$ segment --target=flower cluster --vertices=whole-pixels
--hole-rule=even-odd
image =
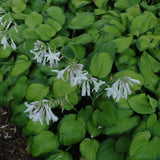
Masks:
[[[40,101],[31,102],[29,105],[26,101],[25,104],[25,106],[28,108],[24,111],[27,112],[29,112],[29,116],[28,114],[29,119],[31,119],[35,122],[39,121],[41,124],[42,126],[43,124],[43,122],[46,117],[46,121],[48,125],[50,124],[50,120],[52,120],[54,122],[58,120],[58,117],[54,115],[51,109],[52,108],[52,104],[53,102],[46,99],[44,99]]]
[[[83,71],[82,68],[83,70],[83,64],[78,64],[74,62],[72,63],[70,63],[69,66],[68,66],[64,69],[60,71],[56,70],[50,70],[57,73],[57,77],[58,79],[62,78],[64,80],[70,81],[71,87],[75,87],[73,86],[77,85],[82,87],[82,90],[81,95],[84,96],[88,95],[89,96],[91,95],[90,90],[91,92],[90,85],[90,84],[94,83],[94,89],[93,87],[92,91],[98,92],[98,89],[99,91],[101,85],[106,83],[100,80],[99,83],[97,79],[97,78],[91,76],[87,71]],[[66,75],[65,80],[64,77],[64,73],[67,72]]]
[[[122,77],[124,78],[120,78],[114,83],[113,84],[111,88],[107,88],[105,89],[107,92],[107,96],[109,97],[113,97],[114,99],[117,98],[116,100],[117,102],[119,101],[121,97],[127,99],[127,96],[128,94],[131,95],[131,91],[129,87],[129,86],[133,87],[132,81],[133,82],[138,84],[142,83],[139,80],[133,79],[130,77]]]
[[[13,22],[15,30],[18,34],[18,31],[16,27],[16,24],[14,23],[12,18],[11,17],[10,13],[6,13],[1,7],[0,9],[0,14],[4,14],[0,17],[0,24],[2,28],[0,32],[0,37],[2,37],[1,40],[0,44],[4,45],[3,46],[4,51],[7,47],[10,47],[14,50],[18,49],[17,48],[15,43],[14,42],[12,37],[8,34],[7,29],[8,31],[10,27]]]
[[[37,62],[38,63],[42,63],[44,66],[48,61],[50,64],[50,68],[55,67],[59,66],[58,65],[59,60],[60,62],[60,52],[56,52],[56,53],[51,51],[51,48],[46,46],[42,41],[37,40],[34,44],[34,49],[30,50],[30,52],[34,54],[35,57],[34,58]]]

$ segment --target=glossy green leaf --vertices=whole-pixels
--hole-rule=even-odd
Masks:
[[[40,100],[45,97],[46,97],[49,91],[49,87],[43,84],[39,83],[35,83],[31,84],[28,88],[26,92],[26,99],[29,101],[35,101]]]
[[[115,44],[117,48],[117,52],[120,53],[121,53],[127,50],[131,44],[132,42],[133,37],[124,37],[122,38],[118,38],[112,41],[115,43]]]
[[[3,46],[1,46],[0,49],[0,58],[7,58],[11,55],[12,51],[12,48],[10,47],[6,47],[6,48],[5,50]]]
[[[56,6],[52,6],[48,8],[46,9],[48,10],[46,10],[49,16],[51,17],[60,24],[63,25],[65,21],[65,17],[61,8]]]
[[[74,144],[79,142],[85,137],[86,131],[86,125],[83,119],[84,118],[78,117],[77,118],[75,114],[68,114],[70,115],[65,115],[61,121],[59,122],[58,127],[58,136],[60,143],[66,146],[67,145],[69,145]]]
[[[72,157],[70,153],[68,152],[64,152],[60,150],[58,150],[58,151],[47,158],[46,160],[57,160],[55,159],[64,160],[72,160]]]
[[[98,126],[98,127],[94,124],[92,120],[89,120],[87,123],[87,130],[90,135],[92,138],[97,136],[101,134],[101,130],[102,130],[101,126]]]
[[[93,113],[92,117],[93,123],[97,126],[111,126],[115,124],[116,124],[117,120],[116,113],[115,115],[116,108],[114,104],[110,101],[105,101],[101,102],[101,103],[99,107],[99,109],[95,110]]]
[[[140,36],[137,42],[137,46],[140,51],[144,51],[144,50],[156,47],[159,43],[160,38],[159,34],[158,36],[150,35],[152,36],[147,35],[143,35],[141,36]]]
[[[45,24],[47,24],[53,27],[54,29],[55,27],[56,32],[60,31],[62,28],[62,27],[59,22],[58,22],[51,18],[48,18],[45,20]]]
[[[117,122],[114,126],[108,127],[105,128],[104,133],[108,135],[111,135],[122,134],[131,130],[138,125],[140,120],[139,116],[132,116],[134,117],[124,118],[122,119],[117,121]]]
[[[123,153],[128,152],[130,143],[130,137],[126,136],[121,136],[123,137],[120,137],[117,141],[115,145],[115,149],[120,153]]]
[[[98,78],[103,78],[105,77],[111,72],[113,61],[111,58],[111,57],[108,53],[104,52],[101,52],[101,53],[94,55],[94,56],[91,61],[90,70],[92,75],[95,76],[100,77]]]
[[[97,140],[93,139],[85,138],[80,144],[79,148],[81,155],[84,159],[91,160],[96,160],[96,153],[99,147],[99,142]]]
[[[82,109],[78,112],[78,116],[82,117],[86,123],[89,119],[90,119],[93,111],[93,107],[89,105],[85,106],[85,108],[80,108]]]
[[[22,32],[22,35],[26,40],[30,39],[35,40],[39,39],[39,37],[36,33],[35,30],[37,29],[33,28],[27,28]]]
[[[116,26],[110,25],[106,25],[100,29],[105,33],[112,33],[115,37],[119,37],[121,34],[121,33]]]
[[[38,27],[41,23],[42,25],[43,19],[43,17],[41,16],[42,15],[36,12],[31,12],[30,15],[29,13],[25,19],[25,23],[27,26],[28,27]]]
[[[38,134],[39,135],[34,136],[33,140],[32,144],[33,143],[31,146],[31,152],[33,156],[34,157],[41,156],[46,154],[54,150],[58,149],[59,145],[58,139],[56,135],[50,131],[44,131],[46,130],[42,131]]]
[[[155,27],[158,22],[158,21],[154,14],[150,12],[146,12],[142,14],[133,19],[131,26],[130,25],[131,34],[138,36]]]
[[[154,112],[154,114],[150,115],[147,120],[147,129],[150,131],[152,135],[156,137],[160,137],[160,118],[159,120],[157,116]]]
[[[128,156],[127,160],[140,160],[144,159],[147,160],[151,160],[151,159],[155,160],[160,158],[160,154],[159,150],[160,144],[160,138],[156,137],[153,137],[151,138],[152,135],[151,134],[149,131],[145,130],[146,131],[139,132],[134,136],[129,149],[129,158]]]
[[[71,2],[74,8],[77,9],[82,7],[90,3],[92,3],[88,0],[72,0]]]
[[[99,148],[97,152],[96,160],[124,160],[124,155],[122,153],[118,153],[115,149],[115,145],[116,141],[112,138],[108,138],[108,139],[104,141],[101,143]]]
[[[156,89],[159,82],[159,76],[154,73],[157,72],[160,70],[160,63],[146,52],[143,52],[142,56],[140,58],[140,71],[142,74],[144,78],[144,84],[145,88],[146,88],[152,91],[156,91],[154,90]],[[148,65],[149,64],[151,65]]]
[[[95,0],[93,1],[98,8],[106,8],[107,6],[108,0]]]
[[[42,130],[47,130],[49,127],[46,122],[45,120],[43,124],[43,126],[38,120],[37,122],[33,122],[32,119],[30,119],[25,127],[23,127],[22,131],[23,135],[35,135],[39,134]]]
[[[10,90],[11,94],[13,97],[17,102],[21,102],[25,96],[26,90],[28,86],[28,81],[26,76],[21,76],[17,81],[15,86]]]
[[[56,33],[56,32],[55,28],[51,27],[50,25],[44,24],[40,24],[38,28],[35,29],[37,30],[35,30],[38,35],[39,36],[41,40],[45,41],[49,41],[51,37],[52,38]]]
[[[11,6],[12,10],[16,13],[20,13],[24,11],[26,7],[26,5],[23,0],[13,0],[11,4]]]
[[[64,46],[70,39],[64,36],[57,36],[48,43],[51,45],[54,49],[54,47],[59,48],[60,47],[64,47]]]
[[[128,102],[131,108],[136,112],[140,114],[151,114],[155,112],[156,111],[157,103],[156,99],[149,97],[151,96],[146,96],[143,92],[142,94],[138,94],[133,96],[128,99]]]
[[[57,80],[53,85],[53,93],[55,97],[62,97],[67,95],[75,91],[77,87],[76,86],[72,87],[71,88],[70,82],[65,81],[61,79]]]
[[[69,28],[74,29],[83,29],[88,27],[94,23],[94,17],[93,13],[80,13],[76,15],[71,21],[69,25]]]
[[[23,73],[29,68],[31,64],[31,59],[30,61],[26,55],[21,55],[17,57],[16,62],[11,72],[12,77],[13,76],[17,76]]]
[[[128,8],[129,6],[130,8],[130,5],[129,0],[118,0],[114,5],[115,7],[121,10],[124,10]]]

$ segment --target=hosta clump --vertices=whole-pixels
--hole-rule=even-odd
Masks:
[[[64,0],[60,1],[56,0],[2,0],[0,6],[0,106],[11,107],[13,112],[12,121],[22,127],[22,131],[23,135],[29,136],[28,140],[29,152],[35,157],[41,157],[48,160],[56,159],[67,160],[77,159],[84,160],[117,160],[121,159],[132,160],[155,160],[159,159],[159,129],[160,131],[159,119],[160,77],[159,79],[160,61],[159,51],[160,29],[159,17],[160,13],[160,4],[158,0],[151,1],[129,0],[99,0],[93,1],[87,0],[83,1],[79,0]]]

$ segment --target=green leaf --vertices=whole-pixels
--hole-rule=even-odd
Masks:
[[[30,119],[25,127],[23,127],[22,132],[22,134],[26,136],[27,135],[36,135],[40,133],[40,132],[49,128],[49,127],[46,122],[46,121],[43,122],[43,126],[38,120],[37,122],[33,122],[32,119]]]
[[[93,40],[91,35],[89,34],[81,34],[81,35],[76,37],[70,40],[72,41],[68,42],[71,44],[79,44],[84,45],[89,43],[93,41],[91,40]]]
[[[124,155],[120,153],[119,153],[116,151],[114,146],[115,146],[116,141],[112,138],[108,138],[108,139],[104,141],[101,143],[97,153],[96,160],[124,160]]]
[[[124,118],[120,120],[118,120],[116,124],[114,126],[108,127],[105,128],[104,133],[108,135],[122,134],[131,130],[139,124],[140,118],[139,116],[133,116],[135,117]]]
[[[155,114],[153,114],[149,116],[147,120],[147,128],[151,133],[152,135],[156,137],[160,137],[160,119],[157,119],[157,115]]]
[[[24,11],[26,7],[26,5],[23,0],[13,0],[11,3],[11,7],[14,12],[16,13],[20,13]]]
[[[51,27],[50,25],[44,24],[40,24],[38,28],[36,28],[35,32],[39,35],[40,39],[44,41],[49,41],[51,37],[52,38],[56,33],[56,32],[55,28]]]
[[[58,139],[56,135],[55,135],[50,131],[42,130],[44,131],[42,131],[37,135],[33,137],[33,142],[32,142],[33,144],[31,146],[31,153],[33,156],[34,157],[42,156],[43,155],[47,154],[52,151],[58,149],[59,145]]]
[[[84,107],[86,108],[80,108],[82,109],[78,112],[78,116],[83,118],[86,123],[91,117],[93,111],[93,107],[89,105],[88,105],[86,106]]]
[[[26,90],[28,86],[28,81],[26,76],[21,76],[17,81],[14,87],[10,90],[11,94],[15,99],[17,103],[22,101],[25,96]]]
[[[33,28],[27,28],[22,32],[22,35],[26,40],[30,39],[35,40],[39,39],[39,37],[36,33],[35,30],[37,29]]]
[[[133,96],[128,99],[128,102],[131,108],[136,112],[140,114],[151,114],[155,112],[156,111],[157,103],[156,99],[152,98],[149,96],[147,97],[143,92],[142,94],[138,94]]]
[[[48,10],[46,10],[49,16],[51,17],[61,25],[63,25],[65,22],[65,17],[61,8],[56,6],[52,6],[48,8],[46,9]]]
[[[57,160],[55,159],[62,160],[72,160],[72,157],[70,153],[68,152],[64,152],[60,150],[58,150],[58,151],[47,158],[46,160]]]
[[[117,141],[115,145],[115,149],[120,153],[123,153],[128,152],[130,143],[130,137],[126,136],[121,136],[123,137],[120,137]]]
[[[141,159],[150,160],[155,160],[160,158],[160,154],[159,150],[160,146],[160,138],[156,137],[153,137],[151,138],[152,135],[151,134],[149,131],[145,130],[146,131],[139,132],[135,135],[131,143],[129,150],[129,156],[127,160],[143,160]]]
[[[91,137],[95,137],[101,134],[101,125],[100,128],[95,125],[92,120],[88,120],[87,125],[87,130]]]
[[[65,81],[61,79],[57,80],[53,85],[53,91],[54,97],[62,97],[66,95],[68,95],[76,90],[77,87],[76,86],[72,87],[71,88],[70,82]]]
[[[83,119],[84,118],[78,117],[77,118],[75,114],[68,114],[70,115],[65,115],[61,121],[59,122],[58,127],[58,136],[60,143],[64,145],[65,146],[77,143],[81,141],[85,136],[86,132],[86,125]]]
[[[79,148],[81,155],[84,159],[91,160],[96,160],[96,154],[99,147],[99,142],[97,140],[93,139],[85,138],[80,144]]]
[[[24,31],[25,27],[24,25],[17,25],[15,26],[16,25],[12,26],[9,30],[9,34],[13,39],[14,42],[19,44],[20,43],[24,41],[24,37],[22,37],[22,32]],[[15,29],[15,27],[18,31],[18,34],[17,31]]]
[[[94,23],[94,17],[93,13],[80,13],[76,15],[71,21],[69,25],[69,28],[72,29],[83,29],[87,27],[88,27]]]
[[[19,114],[13,115],[11,119],[12,123],[14,123],[18,126],[22,127],[26,125],[28,121],[27,113],[23,113]]]
[[[42,25],[43,20],[43,16],[42,18],[41,14],[38,13],[34,11],[35,12],[31,12],[30,15],[29,13],[25,19],[25,23],[27,26],[28,27],[38,27],[41,23]]]
[[[142,74],[144,78],[144,84],[145,88],[146,88],[154,92],[156,89],[159,82],[159,76],[158,76],[153,72],[158,72],[160,69],[160,63],[146,52],[143,52],[142,56],[140,58],[140,71]],[[148,65],[149,64],[151,65]]]
[[[130,5],[129,0],[118,0],[115,4],[114,2],[114,6],[119,9],[122,10],[124,10],[128,8],[129,6],[130,8]]]
[[[95,55],[94,56],[91,61],[90,70],[92,75],[95,76],[100,77],[98,78],[103,78],[105,77],[111,72],[113,61],[111,58],[111,57],[108,53],[104,52],[100,52],[102,53],[99,53]]]
[[[121,37],[123,38],[118,38],[113,40],[113,41],[115,44],[117,48],[117,52],[120,53],[121,53],[127,50],[131,44],[132,42],[133,37]]]
[[[131,26],[130,25],[131,34],[134,35],[138,36],[155,27],[158,22],[158,21],[154,14],[150,12],[146,12],[142,14],[133,19]]]
[[[140,51],[144,51],[144,50],[156,47],[159,43],[160,37],[160,35],[143,35],[141,36],[140,36],[137,42],[137,47]]]
[[[77,9],[78,9],[90,3],[92,3],[88,0],[72,0],[71,2],[74,8]]]
[[[51,45],[54,49],[54,47],[59,48],[60,47],[64,47],[64,46],[70,39],[68,37],[62,36],[57,36],[48,43]]]
[[[11,72],[12,77],[13,76],[17,76],[23,73],[30,67],[31,63],[31,62],[26,55],[21,55],[17,57],[15,64]]]
[[[104,101],[100,103],[99,109],[95,110],[93,113],[92,117],[93,123],[97,126],[111,126],[115,124],[116,124],[117,120],[117,118],[115,113],[116,109],[115,105],[110,101]]]
[[[2,45],[0,48],[0,58],[7,58],[11,55],[12,51],[12,48],[10,47],[6,47],[6,50],[5,48],[4,50]]]
[[[35,83],[31,84],[28,88],[26,92],[26,97],[27,101],[36,101],[40,100],[45,97],[46,97],[49,91],[49,87],[43,84],[39,83]]]
[[[93,1],[98,8],[106,8],[107,6],[108,0],[95,0]]]
[[[119,37],[121,34],[121,33],[117,28],[116,26],[110,25],[106,25],[100,29],[105,33],[112,33],[115,37]]]
[[[127,13],[129,17],[136,17],[140,15],[141,13],[141,9],[139,4],[135,4],[137,5],[132,6],[127,9]]]
[[[45,24],[47,24],[53,27],[56,31],[57,32],[61,30],[62,28],[61,24],[53,19],[52,18],[48,18],[45,20]]]

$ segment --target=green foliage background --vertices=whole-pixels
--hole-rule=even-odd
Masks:
[[[12,121],[19,126],[23,127],[22,133],[28,137],[29,152],[35,157],[40,157],[47,160],[70,160],[74,159],[87,160],[156,160],[160,159],[160,111],[159,113],[160,92],[160,4],[158,0],[149,1],[149,0],[65,0],[1,0],[0,7],[10,14],[17,24],[18,34],[12,26],[8,31],[18,47],[14,52],[10,46],[5,51],[0,44],[0,106],[7,107],[11,107],[13,112]],[[46,43],[52,48],[60,51],[63,57],[59,65],[59,70],[67,65],[67,61],[76,61],[83,64],[88,71],[94,76],[104,81],[109,84],[111,79],[126,76],[139,80],[141,84],[135,84],[134,90],[127,100],[123,99],[117,102],[102,95],[103,91],[96,93],[92,93],[91,97],[81,98],[79,86],[71,87],[69,83],[62,80],[56,80],[56,74],[50,71],[48,63],[46,66],[38,64],[33,60],[34,56],[30,51],[34,46],[35,40],[40,40]],[[40,100],[44,98],[50,98],[58,100],[65,100],[67,93],[69,104],[64,102],[63,111],[62,113],[62,106],[58,105],[53,112],[58,116],[59,121],[49,126],[45,123],[42,125],[38,122],[34,122],[28,119],[24,102],[28,101],[30,102]],[[73,155],[72,149],[76,147],[77,153]],[[0,31],[2,27],[0,24]]]

